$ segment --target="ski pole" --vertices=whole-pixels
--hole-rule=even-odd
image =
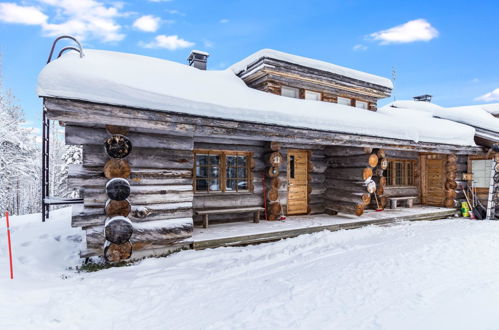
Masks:
[[[9,212],[7,211],[5,212],[7,229],[8,248],[9,255],[10,269],[10,278],[13,279],[13,264],[12,257],[11,238],[10,233],[9,216]]]

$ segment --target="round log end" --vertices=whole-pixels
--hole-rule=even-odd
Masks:
[[[378,163],[379,159],[377,155],[373,153],[374,154],[370,154],[368,160],[368,165],[374,168],[375,167],[379,164]]]
[[[267,196],[268,200],[272,202],[277,201],[279,197],[279,193],[277,189],[273,188],[267,192]]]
[[[270,211],[271,214],[278,215],[279,217],[281,210],[281,204],[278,202],[274,202],[276,203],[271,203],[269,207]]]
[[[110,125],[106,125],[106,129],[109,134],[127,135],[129,132],[129,127]]]
[[[126,137],[122,135],[116,134],[107,139],[104,143],[105,149],[107,153],[111,158],[120,159],[124,158],[129,155],[132,150],[132,144],[130,140]]]
[[[457,182],[453,180],[447,180],[445,184],[445,189],[447,190],[456,189],[457,187]]]
[[[452,208],[456,207],[457,203],[456,200],[455,200],[451,198],[446,198],[444,202],[444,207],[451,208]]]
[[[278,167],[282,164],[283,158],[281,154],[277,151],[275,151],[268,156],[268,163],[273,167]]]
[[[367,167],[363,169],[362,176],[363,180],[366,180],[372,177],[373,175],[373,170],[371,168]]]
[[[368,193],[364,193],[363,195],[362,193],[361,199],[362,197],[362,201],[365,206],[370,204],[371,200],[371,195]]]
[[[456,163],[458,158],[457,157],[455,154],[449,154],[447,157],[447,162],[454,163]]]
[[[365,206],[362,204],[357,204],[355,208],[355,215],[360,216],[364,213]]]
[[[278,177],[276,177],[271,179],[271,187],[276,189],[280,189],[279,188],[281,184],[281,182]]]
[[[388,167],[388,160],[385,158],[381,158],[379,162],[379,166],[382,170],[386,170]]]
[[[367,192],[371,194],[376,192],[377,189],[375,181],[372,180],[367,183],[366,188]]]
[[[126,179],[122,178],[114,178],[107,182],[106,187],[106,193],[108,197],[109,198],[113,200],[120,201],[127,199],[129,197],[131,188],[129,183]]]
[[[132,223],[128,218],[121,216],[117,216],[107,219],[105,225],[105,236],[108,241],[112,243],[118,244],[122,244],[130,240],[133,233],[133,227]]]
[[[126,242],[122,244],[116,244],[112,243],[106,244],[105,248],[104,249],[104,257],[107,262],[117,262],[125,260],[130,258],[132,254],[132,245],[130,242]]]
[[[105,163],[104,168],[104,173],[105,177],[109,179],[116,178],[127,178],[129,177],[131,173],[131,169],[129,164],[126,160],[120,159],[110,159]]]
[[[110,217],[120,216],[127,217],[129,214],[131,210],[131,206],[128,200],[108,200],[105,206],[105,210],[106,216]]]

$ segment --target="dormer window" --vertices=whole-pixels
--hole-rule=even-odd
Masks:
[[[368,103],[363,101],[356,100],[355,105],[357,108],[366,109],[367,111],[368,107]]]
[[[297,88],[286,86],[282,86],[281,89],[281,95],[284,96],[294,98],[299,98],[299,89]]]
[[[337,99],[337,103],[340,104],[344,105],[351,106],[351,99],[349,98],[342,97],[338,97]]]
[[[305,90],[304,98],[307,100],[310,100],[321,101],[321,93],[307,90]]]

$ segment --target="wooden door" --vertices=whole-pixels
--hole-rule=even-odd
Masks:
[[[308,173],[307,169],[308,163],[308,152],[304,150],[288,150],[287,161],[288,194],[287,207],[287,214],[307,214],[308,202],[307,188],[308,182]]]
[[[423,194],[422,199],[423,203],[427,205],[438,206],[444,206],[445,194],[445,159],[434,158],[432,159],[425,159],[424,174],[424,178],[422,194]]]

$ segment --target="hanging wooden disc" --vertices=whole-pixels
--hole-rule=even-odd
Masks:
[[[279,167],[282,163],[283,159],[282,155],[278,152],[277,151],[267,155],[267,160],[268,164],[274,167]]]
[[[130,240],[133,233],[133,226],[131,222],[128,218],[120,216],[116,216],[106,220],[104,232],[105,232],[105,238],[112,243],[118,244],[122,244]]]
[[[122,244],[117,244],[107,242],[109,243],[105,245],[104,250],[104,257],[107,262],[117,262],[125,260],[130,258],[132,254],[132,245],[130,242],[126,242]]]
[[[107,182],[106,187],[106,193],[109,199],[120,201],[127,199],[129,197],[131,188],[129,183],[126,179],[122,178],[114,178]]]
[[[279,173],[279,169],[276,167],[269,167],[267,170],[267,176],[272,178],[277,177],[278,177]]]
[[[380,158],[384,158],[386,157],[384,149],[375,149],[375,152],[379,159]]]
[[[120,159],[124,158],[129,155],[132,150],[132,143],[128,138],[123,135],[116,134],[108,138],[104,143],[105,149],[107,153],[111,158]]]
[[[386,170],[388,167],[388,160],[385,158],[381,158],[379,162],[379,166],[382,170]]]
[[[105,163],[104,168],[104,173],[105,177],[109,179],[116,178],[127,178],[129,177],[131,173],[131,169],[129,164],[128,161],[121,159],[110,159]]]
[[[130,132],[128,127],[111,125],[106,125],[106,129],[109,134],[113,134],[126,135]]]
[[[108,200],[106,203],[105,208],[105,212],[108,217],[120,216],[127,217],[131,211],[131,204],[127,201],[129,200]]]

